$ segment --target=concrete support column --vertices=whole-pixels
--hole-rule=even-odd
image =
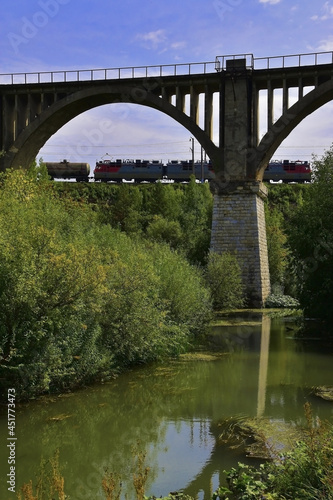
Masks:
[[[259,181],[234,182],[215,193],[214,202],[211,242],[211,250],[217,253],[222,254],[227,252],[234,253],[237,257],[242,269],[242,277],[248,299],[248,305],[254,307],[262,307],[270,291],[270,285],[264,207],[264,200],[267,195],[267,188]]]

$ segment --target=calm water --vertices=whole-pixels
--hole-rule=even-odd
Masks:
[[[124,491],[130,500],[136,498],[132,489],[133,447],[147,451],[146,463],[151,467],[146,493],[158,496],[181,489],[200,499],[208,499],[222,479],[222,472],[245,458],[217,443],[219,421],[234,415],[267,416],[273,419],[300,422],[303,418],[303,406],[306,401],[312,402],[314,413],[323,418],[333,418],[333,404],[311,396],[310,388],[317,385],[333,385],[333,347],[310,339],[306,341],[293,340],[292,333],[296,327],[294,318],[271,319],[260,314],[252,313],[241,318],[233,318],[230,325],[212,327],[211,340],[218,353],[228,351],[214,360],[208,359],[178,361],[141,368],[128,373],[109,383],[59,397],[48,398],[22,407],[16,417],[17,435],[16,461],[18,486],[35,478],[41,458],[49,458],[58,448],[65,481],[65,490],[72,500],[86,499],[93,500],[104,499],[101,486],[104,469],[122,474]],[[6,480],[8,451],[2,438],[0,454],[1,487],[0,498],[5,500],[17,497],[7,491]],[[0,419],[0,436],[7,436],[6,418]]]

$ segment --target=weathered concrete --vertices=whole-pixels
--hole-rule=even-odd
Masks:
[[[264,199],[267,195],[267,190],[261,182],[251,182],[234,184],[224,191],[215,194],[213,216],[211,246],[211,250],[221,254],[228,252],[235,254],[242,268],[242,276],[250,306],[261,307],[270,292],[270,287],[264,207]]]

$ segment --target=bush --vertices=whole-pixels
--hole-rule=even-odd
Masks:
[[[274,461],[261,464],[259,469],[239,463],[237,468],[231,469],[227,474],[227,480],[229,488],[221,487],[212,498],[229,499],[232,492],[234,498],[241,500],[257,500],[261,498],[269,500],[310,500],[317,499],[333,500],[333,472],[332,468],[333,452],[333,426],[313,419],[310,405],[305,403],[305,414],[308,425],[304,431],[304,439],[296,444],[292,451],[285,453],[280,453]]]
[[[14,171],[2,176],[0,196],[0,357],[0,379],[4,380],[6,387],[16,387],[17,398],[29,398],[48,391],[69,389],[98,378],[105,377],[126,365],[151,360],[183,351],[191,338],[207,321],[210,309],[209,294],[205,288],[200,273],[183,258],[170,250],[168,246],[130,238],[119,231],[99,222],[98,216],[87,204],[56,196],[53,184],[37,175],[20,171]]]
[[[308,186],[308,196],[295,212],[291,220],[289,231],[289,242],[294,255],[294,261],[296,266],[299,285],[299,296],[302,307],[307,315],[325,320],[330,328],[333,320],[333,311],[332,307],[333,293],[333,219],[331,215],[333,208],[333,147],[323,155],[321,160],[314,159],[313,163],[315,175],[313,183]]]
[[[272,294],[266,299],[265,303],[265,307],[268,308],[296,308],[300,307],[300,304],[298,300],[292,297],[287,295],[282,295]]]
[[[210,252],[208,259],[208,262],[206,272],[206,281],[211,291],[213,303],[215,309],[222,309],[239,308],[243,307],[245,303],[244,294],[244,289],[241,276],[241,270],[237,259],[234,255],[227,253],[220,255],[214,252]]]
[[[149,224],[146,231],[148,238],[154,241],[159,242],[165,242],[169,244],[171,248],[177,248],[180,244],[182,240],[182,231],[180,225],[178,221],[170,221],[166,219],[161,216],[154,216],[153,220]]]

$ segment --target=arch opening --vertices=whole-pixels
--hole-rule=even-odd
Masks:
[[[114,86],[114,88],[98,88],[82,90],[70,95],[65,99],[58,101],[48,108],[23,131],[15,142],[10,151],[11,158],[7,161],[8,166],[16,167],[29,164],[33,161],[48,140],[70,121],[83,113],[104,105],[119,104],[126,114],[131,105],[138,105],[143,108],[157,111],[170,118],[180,125],[190,134],[194,136],[210,157],[214,155],[216,147],[208,135],[192,119],[169,102],[158,96],[138,88],[127,88]],[[91,142],[97,142],[97,136],[103,135],[111,128],[118,128],[116,124],[104,119],[104,124],[90,133],[86,131],[86,138]]]
[[[290,134],[306,119],[298,130],[302,130],[310,123],[316,120],[316,116],[312,113],[317,113],[319,117],[323,112],[323,107],[333,100],[333,81],[330,80],[316,88],[309,91],[300,99],[287,109],[285,113],[269,128],[262,138],[252,158],[252,166],[256,171],[257,178],[262,178],[263,173],[269,161],[276,153],[278,149],[288,137],[288,142],[297,135],[297,131],[289,138]]]
[[[192,156],[190,138],[191,134],[187,129],[172,118],[154,109],[137,104],[125,103],[114,103],[97,107],[87,111],[72,119],[58,130],[44,145],[38,153],[38,158],[42,157],[44,161],[59,161],[66,158],[69,162],[86,162],[93,166],[96,161],[106,158],[110,158],[158,160],[165,162],[172,160],[190,160]],[[199,160],[201,152],[199,143],[195,140],[195,160]]]

